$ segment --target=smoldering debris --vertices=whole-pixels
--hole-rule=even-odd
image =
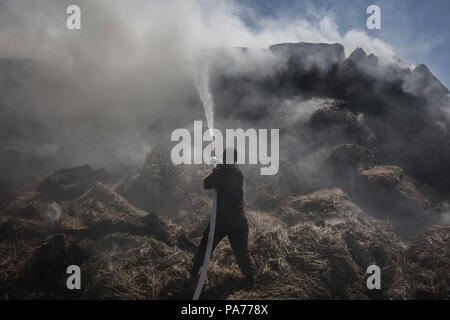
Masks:
[[[188,278],[192,255],[200,239],[209,210],[208,197],[204,192],[198,193],[191,186],[191,180],[179,180],[180,188],[196,195],[190,205],[180,208],[168,217],[159,217],[136,208],[110,187],[97,183],[81,196],[65,201],[62,205],[82,218],[75,224],[70,224],[72,217],[63,215],[57,231],[36,220],[15,218],[12,212],[0,222],[3,239],[1,252],[5,259],[1,285],[8,297],[17,298],[160,299],[189,298],[194,289]],[[218,299],[230,298],[237,299],[259,298],[284,299],[408,299],[423,297],[427,289],[433,297],[447,297],[445,279],[437,274],[431,278],[427,275],[434,264],[423,264],[416,261],[421,252],[428,252],[427,257],[440,264],[448,264],[448,257],[418,246],[416,239],[411,242],[396,235],[389,222],[367,214],[351,200],[350,196],[339,189],[322,189],[312,193],[288,197],[283,193],[276,193],[278,207],[261,207],[260,211],[247,210],[250,228],[250,248],[257,270],[254,289],[246,289],[236,264],[228,241],[221,242],[214,253],[203,298]],[[19,272],[19,279],[38,279],[40,269],[55,259],[79,263],[84,271],[85,290],[75,295],[65,295],[57,271],[51,273],[51,281],[16,281],[15,275]],[[365,274],[367,266],[375,263],[383,269],[383,289],[376,293],[365,288]],[[444,231],[439,231],[438,244],[444,253],[449,244]],[[399,184],[399,178],[392,179],[385,173],[380,176],[394,186]],[[410,276],[409,266],[414,266],[415,274],[421,274],[420,281]],[[19,245],[29,250],[14,252],[10,248]],[[38,193],[31,197],[36,202],[42,201]],[[21,232],[5,232],[12,228],[21,228]],[[424,233],[434,234],[435,226]],[[46,243],[42,239],[56,233]],[[44,278],[50,280],[48,271]]]

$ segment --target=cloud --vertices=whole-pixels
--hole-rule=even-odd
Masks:
[[[368,54],[372,53],[376,55],[381,63],[392,63],[396,62],[394,49],[388,44],[376,38],[371,37],[367,35],[364,31],[352,30],[345,34],[342,40],[342,44],[344,45],[347,55],[351,52],[358,47],[363,48]]]

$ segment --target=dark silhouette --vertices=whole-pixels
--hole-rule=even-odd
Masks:
[[[253,287],[254,273],[251,259],[248,248],[248,224],[244,214],[243,181],[243,174],[236,164],[237,160],[237,151],[233,149],[234,153],[234,164],[219,164],[208,177],[204,178],[204,189],[216,189],[217,193],[217,201],[216,222],[213,246],[213,250],[222,239],[227,235],[236,257],[237,262],[242,272],[246,278],[247,285]],[[207,244],[209,232],[209,224],[204,232],[203,237],[196,253],[193,259],[193,267],[191,273],[191,279],[195,279],[203,260]],[[223,154],[223,161],[226,162],[227,149]]]

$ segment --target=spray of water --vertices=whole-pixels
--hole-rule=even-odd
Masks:
[[[197,90],[203,104],[204,111],[207,122],[208,128],[211,132],[214,127],[214,104],[212,96],[210,90],[210,86],[209,69],[207,64],[202,64],[204,65],[198,66],[194,72],[194,79]]]

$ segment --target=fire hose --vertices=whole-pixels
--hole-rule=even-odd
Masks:
[[[213,201],[212,206],[212,211],[210,221],[208,239],[204,257],[203,264],[199,280],[192,300],[198,300],[202,291],[204,283],[206,279],[207,271],[211,256],[214,239],[215,227],[216,221],[217,199],[217,192],[214,188],[212,191],[212,197]],[[215,168],[217,161],[215,154],[215,149],[213,144],[211,153],[212,159],[212,164]]]

